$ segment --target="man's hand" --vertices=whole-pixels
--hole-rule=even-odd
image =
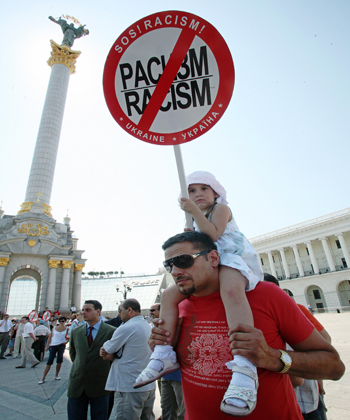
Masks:
[[[102,360],[106,360],[113,361],[115,357],[114,354],[110,354],[106,352],[106,350],[102,347],[101,346],[99,353],[99,355],[104,359]]]
[[[283,369],[283,364],[280,360],[280,353],[278,349],[274,349],[267,345],[267,344],[262,331],[246,324],[239,324],[236,329],[229,331],[229,340],[233,355],[240,355],[245,357],[253,363],[257,367],[267,369],[273,371],[278,372]]]
[[[170,339],[170,333],[167,331],[158,327],[159,324],[160,326],[163,322],[163,320],[156,318],[153,321],[154,326],[152,329],[152,333],[148,341],[149,346],[153,352],[155,345],[166,345],[169,343]],[[175,348],[179,337],[180,332],[183,319],[181,316],[180,318],[178,318],[177,328],[175,334],[173,342],[173,348]]]

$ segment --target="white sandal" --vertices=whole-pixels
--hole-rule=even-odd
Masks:
[[[135,389],[146,385],[162,377],[167,374],[171,373],[179,369],[180,365],[178,362],[174,363],[169,359],[159,359],[164,365],[163,369],[159,373],[157,370],[147,367],[143,370],[136,380],[133,386]]]
[[[40,385],[46,382],[44,381],[46,380],[42,380],[37,383],[40,384]]]
[[[257,400],[257,390],[259,385],[258,378],[257,374],[252,371],[248,368],[235,365],[232,368],[232,372],[237,372],[248,376],[255,380],[255,389],[244,387],[232,385],[230,384],[224,396],[220,406],[220,410],[229,415],[240,417],[246,416],[252,413],[256,406]],[[248,406],[242,408],[226,403],[226,400],[230,398],[236,398],[241,400],[245,402]]]

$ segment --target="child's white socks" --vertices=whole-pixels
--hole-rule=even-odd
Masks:
[[[237,372],[233,372],[232,377],[230,384],[231,385],[239,386],[249,388],[255,390],[255,381],[250,377],[244,374]],[[242,356],[235,355],[233,360],[226,363],[227,368],[231,369],[235,365],[242,367],[246,367],[255,373],[257,373],[257,369],[255,365],[246,358]],[[235,398],[226,398],[226,403],[237,407],[242,408],[246,407],[247,405],[243,400]]]
[[[164,346],[165,345],[156,345],[153,352],[151,356],[151,359],[148,365],[148,367],[155,370],[159,372],[164,368],[164,364],[161,360],[167,359],[171,360],[173,364],[175,364],[177,360],[175,351],[174,351],[172,346],[168,345]]]

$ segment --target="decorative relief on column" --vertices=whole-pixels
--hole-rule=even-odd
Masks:
[[[51,210],[52,212],[52,207],[44,203],[42,204],[43,208],[43,212],[47,215],[51,217],[52,217]]]
[[[62,261],[62,267],[65,269],[70,269],[71,267],[74,263],[73,261]]]
[[[33,223],[28,224],[30,225],[22,224],[22,227],[18,229],[18,233],[30,235],[28,236],[38,236],[42,235],[46,236],[50,234],[49,233],[46,226],[42,226],[38,223],[35,228],[34,226],[33,228]]]
[[[19,212],[16,214],[22,214],[22,213],[30,211],[32,207],[33,202],[29,201],[30,202],[24,202],[21,204],[21,208]]]
[[[19,215],[24,213],[27,212],[31,211],[33,204],[33,202],[29,201],[30,202],[25,202],[21,204],[21,208],[18,212]],[[51,210],[52,212],[52,208],[46,204],[44,203],[42,203],[43,211],[45,214],[51,217],[52,217]],[[40,203],[39,197],[37,203]],[[37,195],[41,195],[39,192]]]
[[[0,257],[0,266],[2,266],[6,267],[10,261],[10,258],[8,257]]]
[[[48,262],[49,268],[58,268],[58,267],[60,263],[60,261],[58,260],[49,260]]]
[[[83,269],[85,265],[86,264],[75,264],[74,271],[77,272],[75,271],[80,271],[80,273]]]
[[[81,52],[72,50],[68,47],[64,45],[60,45],[52,40],[50,40],[52,50],[51,52],[51,56],[47,62],[50,67],[57,63],[62,64],[68,67],[71,73],[71,74],[75,73],[76,67],[75,69],[76,59],[80,56]]]

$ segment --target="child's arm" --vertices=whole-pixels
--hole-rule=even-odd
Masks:
[[[181,209],[190,213],[194,219],[200,231],[209,235],[212,240],[215,241],[221,237],[231,216],[231,212],[228,206],[224,204],[218,204],[213,212],[211,217],[211,221],[208,220],[197,205],[192,201],[186,198],[182,197],[181,200]]]

